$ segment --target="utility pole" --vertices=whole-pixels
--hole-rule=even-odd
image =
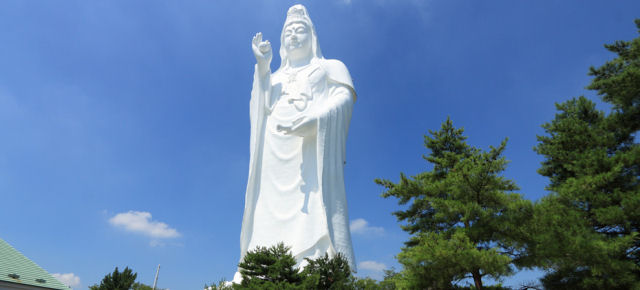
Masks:
[[[153,285],[153,288],[151,289],[155,290],[156,288],[160,267],[160,263],[157,268],[157,269]]]

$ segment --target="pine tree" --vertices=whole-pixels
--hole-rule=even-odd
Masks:
[[[99,285],[94,285],[89,287],[90,289],[95,290],[129,290],[134,284],[138,273],[133,273],[131,269],[127,267],[120,273],[117,266],[113,272],[114,273],[107,274],[103,279]]]
[[[467,278],[472,278],[477,289],[483,289],[483,276],[498,279],[513,273],[513,266],[525,265],[527,258],[524,243],[526,235],[524,226],[532,214],[532,204],[513,191],[518,189],[514,182],[500,175],[508,163],[502,154],[506,146],[506,140],[497,147],[491,147],[488,152],[469,146],[465,141],[463,130],[455,128],[448,118],[437,132],[429,131],[432,136],[425,136],[425,145],[431,153],[424,157],[434,168],[410,178],[401,173],[399,183],[377,179],[375,182],[387,188],[382,197],[397,197],[401,205],[408,205],[408,209],[393,213],[399,220],[406,223],[401,227],[412,235],[397,258],[404,268],[395,279],[400,289],[452,288],[455,282]]]
[[[285,287],[288,289],[299,285],[302,281],[302,277],[299,272],[299,269],[295,267],[296,261],[290,252],[290,247],[285,246],[282,242],[271,247],[256,247],[256,249],[249,251],[238,265],[243,279],[240,285],[235,285],[240,289],[277,289]]]
[[[536,210],[536,218],[539,227],[536,233],[537,244],[534,248],[541,265],[551,271],[542,280],[546,288],[555,289],[579,288],[586,289],[625,289],[640,288],[640,152],[640,147],[634,138],[640,127],[640,37],[628,42],[619,41],[605,47],[619,56],[598,68],[591,68],[590,73],[594,78],[589,88],[597,91],[604,101],[612,104],[612,111],[608,114],[596,109],[594,103],[582,96],[557,105],[558,112],[552,122],[542,125],[547,135],[538,137],[539,143],[535,150],[546,158],[538,172],[551,180],[547,188],[551,193],[541,201]],[[640,30],[640,20],[636,20],[636,24]]]
[[[327,254],[314,260],[308,258],[306,259],[308,263],[305,267],[302,273],[304,277],[304,287],[307,289],[350,289],[354,283],[351,270],[345,257],[340,253],[332,257]]]

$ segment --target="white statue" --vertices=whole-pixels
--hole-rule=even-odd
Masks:
[[[356,96],[348,70],[342,62],[323,58],[316,33],[305,6],[295,5],[288,10],[281,36],[281,66],[274,74],[270,72],[272,49],[269,41],[263,41],[261,33],[254,35],[252,47],[257,61],[250,104],[251,133],[250,142],[250,165],[241,235],[241,258],[257,246],[271,246],[281,242],[291,247],[300,268],[306,265],[304,258],[316,259],[327,253],[332,256],[339,252],[346,256],[352,270],[356,270],[349,228],[343,169],[345,162],[345,146],[352,109]],[[235,282],[240,280],[239,273],[236,273]]]

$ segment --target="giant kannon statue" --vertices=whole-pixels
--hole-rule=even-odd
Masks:
[[[263,41],[261,33],[256,34],[252,41],[253,52],[257,60],[250,103],[250,164],[241,234],[241,258],[257,246],[271,246],[281,242],[289,246],[300,267],[305,267],[305,258],[315,259],[327,253],[331,256],[341,252],[347,259],[352,269],[356,269],[350,233],[344,182],[345,147],[352,110],[356,95],[349,72],[344,64],[338,60],[324,59],[314,26],[305,7],[301,5],[294,5],[288,11],[281,35],[281,45],[280,50],[281,64],[277,72],[271,73],[272,48],[269,41]],[[234,280],[240,280],[238,272]]]

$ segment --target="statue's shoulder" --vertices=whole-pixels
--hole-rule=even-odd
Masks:
[[[353,84],[352,79],[348,70],[345,64],[339,60],[333,59],[323,59],[321,63],[322,67],[326,72],[330,79],[337,82],[342,84],[347,85],[353,89]]]
[[[334,72],[344,73],[348,73],[348,70],[345,64],[339,60],[335,59],[322,59],[322,64],[328,72],[330,70]]]

